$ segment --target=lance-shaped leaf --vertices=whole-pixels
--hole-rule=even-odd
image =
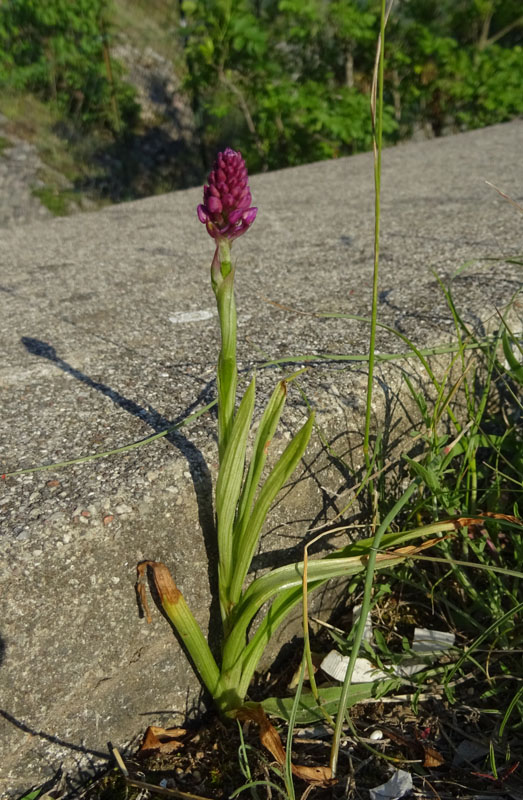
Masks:
[[[266,462],[269,446],[276,430],[287,395],[287,380],[281,380],[275,388],[258,426],[248,473],[245,479],[238,507],[237,519],[234,528],[234,541],[233,548],[235,556],[241,543],[246,527],[249,522],[249,517],[257,487]]]
[[[298,700],[298,709],[296,715],[296,724],[309,724],[313,722],[325,722],[324,711],[334,716],[338,711],[342,685],[333,687],[323,687],[319,689],[321,709],[312,693],[303,693]],[[363,684],[352,684],[347,706],[349,708],[361,702],[383,696],[392,691],[399,689],[404,682],[402,678],[394,678]],[[262,705],[267,713],[285,720],[289,719],[293,703],[295,698],[278,698],[274,697],[263,700]]]
[[[233,542],[232,533],[244,470],[246,447],[254,408],[255,388],[255,380],[253,379],[243,397],[233,424],[220,467],[216,488],[216,507],[218,535],[220,591],[220,598],[222,609],[222,618],[226,618],[229,608],[229,588],[232,577],[233,567]]]
[[[242,537],[236,541],[234,572],[232,576],[230,594],[231,603],[239,603],[242,587],[256,549],[260,533],[270,507],[278,493],[294,471],[306,448],[311,435],[314,418],[313,412],[300,430],[294,437],[284,451],[271,471],[261,490],[243,531]]]
[[[505,326],[502,337],[502,343],[504,355],[509,367],[509,373],[514,380],[523,386],[523,365],[514,352],[512,348],[512,344],[518,348],[521,358],[523,355],[522,349],[513,333],[509,339],[509,336]]]
[[[247,589],[236,610],[234,627],[227,638],[223,653],[222,672],[227,680],[236,679],[240,696],[246,691],[263,651],[278,627],[289,613],[302,599],[303,562],[278,568],[256,579]],[[337,553],[315,561],[308,561],[307,582],[310,592],[332,578],[348,577],[366,569],[366,555],[341,556]],[[398,548],[377,554],[376,569],[391,566],[441,541],[440,539],[432,539],[419,545]],[[261,606],[276,596],[272,606],[249,642],[245,644],[248,628]],[[423,528],[405,535],[405,540],[419,536]],[[347,552],[350,547],[340,552]]]
[[[194,665],[197,674],[214,698],[219,690],[220,673],[206,640],[200,628],[180,591],[177,587],[166,565],[161,562],[146,561],[139,564],[137,568],[137,580],[136,589],[148,622],[151,622],[146,596],[145,580],[148,572],[152,578],[156,592],[165,613],[178,634]]]

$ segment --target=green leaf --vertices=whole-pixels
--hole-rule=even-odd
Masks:
[[[410,466],[415,474],[421,478],[426,485],[435,495],[440,496],[442,489],[438,477],[435,471],[429,467],[425,467],[404,454],[403,458]]]
[[[347,708],[354,706],[358,703],[382,696],[392,691],[399,689],[402,684],[402,679],[387,679],[385,680],[362,684],[352,684]],[[320,721],[324,723],[325,717],[313,695],[304,693],[299,699],[296,715],[296,724],[307,724]],[[263,701],[262,705],[266,713],[288,721],[296,698],[269,698]],[[321,704],[323,709],[333,716],[339,711],[339,704],[342,686],[324,688],[319,690]]]
[[[314,420],[313,412],[300,430],[293,438],[271,471],[259,495],[252,512],[247,518],[242,530],[242,536],[235,541],[234,560],[234,573],[232,577],[230,595],[232,602],[236,604],[240,599],[242,587],[258,543],[260,533],[270,507],[278,493],[295,469],[305,450],[309,441]]]
[[[225,600],[229,593],[229,586],[233,569],[233,543],[232,534],[237,505],[240,493],[245,461],[245,454],[254,406],[255,392],[255,379],[253,379],[243,397],[233,424],[220,467],[216,488],[216,508],[218,536],[220,578],[220,592],[224,594],[221,599]]]
[[[515,355],[512,349],[507,330],[505,329],[502,336],[503,351],[507,362],[510,368],[510,374],[519,384],[523,385],[523,365]]]
[[[234,624],[225,644],[223,658],[223,669],[236,679],[240,694],[245,693],[264,649],[279,626],[290,612],[302,599],[303,563],[299,562],[278,568],[258,578],[249,586],[235,611]],[[308,564],[308,588],[310,593],[329,579],[351,576],[363,572],[366,566],[366,560],[375,539],[367,539],[355,543]],[[410,531],[384,535],[382,542],[382,550],[419,538],[455,530],[455,520],[446,520]],[[247,631],[254,617],[264,603],[276,597],[249,643],[245,645]],[[390,558],[381,556],[376,568],[381,569],[397,565],[410,555],[400,556],[391,553]]]
[[[164,612],[175,629],[181,642],[192,660],[196,673],[205,685],[219,706],[222,693],[220,686],[220,672],[201,629],[187,604],[183,595],[175,584],[167,566],[161,562],[148,561],[139,563],[137,590],[144,611],[149,619],[149,615],[145,595],[145,583],[148,577],[153,581],[157,598],[160,602]]]
[[[43,787],[41,787],[31,791],[19,799],[22,800],[35,800],[39,797],[40,797],[43,790]]]
[[[235,554],[249,520],[249,516],[262,472],[266,462],[269,446],[276,430],[287,395],[286,381],[282,380],[276,386],[259,424],[254,445],[248,473],[244,483],[238,507],[237,521],[234,528],[234,547]]]

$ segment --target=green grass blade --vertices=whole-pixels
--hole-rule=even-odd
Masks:
[[[504,567],[500,567],[489,564],[485,564],[462,560],[453,559],[446,557],[425,556],[416,554],[412,556],[414,560],[427,561],[435,563],[450,564],[454,567],[462,567],[485,572],[489,574],[499,574],[505,577],[514,577],[519,579],[523,579],[523,572]],[[504,585],[500,583],[501,588]]]
[[[432,493],[439,497],[442,491],[437,472],[430,468],[430,465],[424,467],[423,465],[404,454],[403,458],[410,466],[414,474],[418,476],[422,480]]]
[[[182,427],[204,414],[217,404],[217,399],[213,401],[184,419],[180,422],[175,424],[160,432],[152,435],[144,439],[113,449],[64,461],[27,468],[4,473],[1,477],[4,478],[36,472],[57,469],[72,465],[85,463],[107,457],[113,455],[127,452],[149,444],[172,433]]]
[[[357,363],[368,362],[369,358],[368,354],[316,353],[318,354],[299,354],[261,362],[257,367],[261,369],[288,364],[296,364],[327,361],[353,362]],[[375,362],[383,362],[399,360],[406,360],[420,357],[425,358],[441,354],[453,353],[460,349],[454,344],[447,344],[418,350],[413,344],[410,352],[386,353],[375,353]],[[366,318],[334,312],[328,312],[314,315],[320,317],[342,317],[358,319],[368,322]],[[467,350],[481,348],[479,343],[467,343],[463,348]],[[390,331],[402,336],[399,332],[390,327]],[[388,327],[378,321],[378,327]]]
[[[336,719],[336,723],[331,748],[330,765],[335,776],[341,738],[343,722],[345,718],[346,704],[349,695],[353,672],[363,638],[365,625],[370,609],[375,569],[379,568],[378,557],[382,562],[386,554],[379,556],[377,551],[381,546],[386,531],[418,488],[418,483],[414,480],[390,510],[376,530],[365,564],[365,581],[360,616],[355,626],[354,638],[340,699],[340,709]]]
[[[302,693],[305,673],[305,657],[302,657],[301,665],[296,693],[292,701],[288,722],[286,746],[285,750],[286,756],[284,768],[284,774],[287,793],[289,800],[295,800],[295,793],[292,768],[292,743],[297,714]]]
[[[239,796],[243,791],[250,790],[256,790],[257,787],[264,787],[267,789],[273,789],[286,800],[287,800],[287,795],[282,787],[268,780],[259,780],[255,781],[251,781],[244,784],[240,787],[232,792],[228,800],[233,800]]]
[[[423,350],[417,347],[410,338],[395,328],[376,320],[376,326],[396,336],[407,345],[412,353],[394,354],[381,354],[381,358],[377,353],[375,356],[376,360],[391,360],[397,358],[401,358],[416,357],[424,367],[434,385],[438,387],[438,383],[428,361],[426,360],[427,356],[438,353],[449,352],[453,352],[457,349],[455,345],[449,346],[442,346],[446,349],[434,348],[427,350]],[[372,325],[372,319],[367,317],[339,312],[319,312],[316,316],[327,318],[333,318],[350,319]]]
[[[41,796],[43,791],[44,791],[44,787],[41,787],[31,791],[19,799],[22,800],[36,800]]]
[[[473,652],[499,627],[506,621],[520,612],[523,608],[523,602],[521,602],[493,622],[472,644],[462,655],[454,665],[447,676],[446,683],[448,684],[452,679],[457,670],[460,669],[464,662],[471,657]]]
[[[505,713],[499,729],[499,738],[503,737],[504,730],[511,715],[514,709],[516,708],[523,697],[523,686],[520,686],[508,706]]]

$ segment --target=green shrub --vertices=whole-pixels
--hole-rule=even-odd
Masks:
[[[11,89],[30,91],[42,99],[55,101],[63,113],[78,120],[86,126],[102,124],[118,132],[135,122],[138,108],[135,102],[133,88],[121,81],[121,66],[110,59],[109,42],[106,19],[107,7],[105,0],[48,0],[44,3],[39,0],[8,0],[0,5],[0,84]]]

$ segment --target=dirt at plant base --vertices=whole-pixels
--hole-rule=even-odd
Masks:
[[[358,706],[351,711],[355,734],[346,728],[339,756],[337,780],[329,787],[316,786],[294,779],[296,797],[313,796],[319,800],[333,800],[367,798],[369,790],[387,781],[396,768],[411,774],[413,789],[406,797],[471,799],[486,795],[504,800],[522,797],[523,774],[517,760],[522,754],[522,741],[512,743],[512,755],[495,778],[484,764],[489,750],[489,730],[484,717],[474,706],[468,690],[464,687],[463,700],[450,707],[447,701],[437,696],[425,698],[415,713],[410,702],[394,697]],[[125,760],[130,782],[117,768],[81,795],[89,800],[112,800],[176,796],[176,792],[213,800],[223,800],[252,780],[262,782],[256,787],[260,800],[277,796],[276,786],[286,795],[280,766],[261,748],[256,725],[243,724],[241,736],[238,723],[225,724],[211,715],[199,727],[190,729],[176,737],[179,744],[175,752],[139,751]],[[324,724],[295,729],[292,750],[293,762],[311,766],[328,764],[332,732]],[[247,754],[250,776],[242,762],[242,750]],[[494,744],[498,766],[502,761],[500,748]],[[148,787],[146,795],[143,784],[158,786],[158,793]],[[278,726],[284,742],[286,725]]]

